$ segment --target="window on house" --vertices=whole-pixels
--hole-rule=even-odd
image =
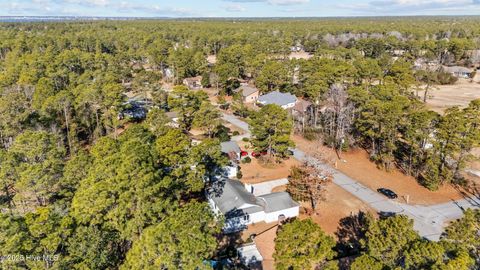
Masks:
[[[244,221],[249,221],[249,215],[244,215],[246,216],[243,216]]]

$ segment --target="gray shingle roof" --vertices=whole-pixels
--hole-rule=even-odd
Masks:
[[[470,69],[465,67],[457,66],[451,66],[449,67],[444,67],[445,72],[454,73],[470,73],[473,71]]]
[[[244,184],[237,180],[227,179],[219,181],[217,188],[213,188],[209,191],[210,197],[215,203],[215,204],[226,217],[240,216],[242,215],[255,213],[263,211],[269,213],[291,208],[299,206],[299,204],[293,200],[287,192],[280,192],[272,193],[256,197],[245,189]]]
[[[243,97],[247,97],[252,94],[259,91],[257,88],[246,85],[242,86],[241,86],[233,91],[236,93],[237,93],[241,92]]]
[[[229,141],[227,142],[222,142],[221,145],[221,151],[224,153],[228,154],[232,152],[238,153],[237,154],[241,152],[241,150],[237,143],[233,141]]]
[[[277,193],[272,193],[264,195],[257,197],[260,199],[264,199],[265,203],[264,211],[267,213],[279,211],[285,209],[287,209],[298,206],[300,205],[292,199],[290,195],[286,192],[275,192]]]
[[[260,96],[258,101],[263,104],[266,105],[271,104],[275,104],[281,106],[287,105],[288,104],[295,103],[298,99],[293,95],[289,93],[282,93],[278,91],[274,91],[264,95]]]
[[[211,198],[219,209],[224,215],[232,215],[237,210],[242,209],[242,213],[254,213],[263,211],[263,208],[260,206],[262,202],[257,199],[253,194],[248,192],[240,181],[228,179],[224,179],[226,180],[221,180],[221,182],[216,189],[210,191]]]

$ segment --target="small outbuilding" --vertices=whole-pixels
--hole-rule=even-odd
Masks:
[[[237,248],[237,252],[238,256],[239,259],[242,264],[243,265],[249,269],[255,270],[256,269],[262,269],[262,264],[263,258],[258,249],[255,243],[251,243],[253,244],[247,244]]]
[[[233,141],[226,141],[228,142],[223,142],[220,144],[221,148],[221,152],[227,155],[230,159],[231,160],[236,161],[240,160],[241,152],[241,150],[237,142]]]

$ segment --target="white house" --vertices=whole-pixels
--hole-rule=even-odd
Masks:
[[[260,96],[258,100],[258,103],[262,104],[262,105],[275,104],[283,108],[284,109],[288,109],[294,107],[297,101],[297,98],[293,95],[289,93],[282,93],[278,91],[274,91],[267,94]]]
[[[456,77],[461,78],[466,78],[466,79],[470,78],[471,75],[473,71],[470,69],[465,67],[459,66],[453,66],[447,67],[449,66],[444,66],[443,69],[446,72],[451,74]]]
[[[228,233],[240,231],[244,229],[247,225],[262,222],[270,223],[289,218],[295,217],[299,215],[299,204],[293,200],[287,192],[276,192],[260,196],[256,196],[246,190],[244,184],[239,181],[230,179],[223,179],[215,183],[213,187],[209,189],[207,196],[210,204],[214,212],[218,214],[222,214],[225,218],[224,231]]]

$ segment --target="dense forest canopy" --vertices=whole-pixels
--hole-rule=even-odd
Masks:
[[[60,254],[60,258],[37,261],[8,261],[5,268],[13,269],[204,269],[206,260],[218,257],[223,251],[217,249],[222,219],[213,215],[206,203],[205,192],[220,167],[227,164],[218,144],[228,139],[217,108],[212,105],[203,91],[194,92],[181,85],[184,78],[203,75],[202,85],[218,89],[222,99],[244,80],[252,82],[264,93],[275,91],[289,92],[314,104],[314,115],[300,131],[306,137],[320,135],[326,144],[340,151],[353,146],[368,149],[373,161],[387,170],[395,166],[414,176],[429,189],[436,189],[444,183],[461,183],[459,174],[469,156],[470,150],[480,144],[480,101],[474,101],[466,108],[451,108],[442,115],[429,111],[414,91],[415,87],[454,80],[450,75],[440,71],[413,71],[413,64],[419,57],[447,65],[476,66],[471,52],[480,49],[480,17],[413,17],[400,18],[270,19],[96,21],[20,23],[0,23],[0,207],[0,254]],[[238,114],[250,120],[257,135],[253,143],[260,150],[267,148],[283,159],[292,144],[288,137],[292,127],[289,116],[277,106],[265,106],[260,113],[250,112],[242,103],[235,100],[231,105]],[[370,223],[360,259],[386,270],[406,266],[400,260],[415,264],[416,245],[430,249],[413,231],[408,221],[402,220],[411,238],[393,247],[397,250],[384,262],[382,252],[392,247],[380,246],[376,226],[396,226],[386,222]],[[470,213],[468,220],[458,221],[450,228],[447,240],[433,247],[439,254],[432,263],[422,262],[426,269],[448,269],[439,267],[442,263],[462,261],[465,270],[479,260],[477,242],[462,244],[472,240],[462,238],[463,222],[468,224],[468,233],[474,235],[471,224],[478,224],[478,214]],[[144,95],[152,108],[143,122],[124,117],[125,111],[131,110],[130,93]],[[298,222],[291,226],[307,226],[313,235],[325,242],[321,247],[329,251],[334,242],[315,226]],[[196,144],[187,134],[194,127],[203,129],[208,137]],[[283,129],[270,136],[263,123],[282,124]],[[312,55],[308,60],[288,57],[296,49]],[[178,113],[179,125],[173,128],[166,113]],[[290,243],[287,226],[278,242]],[[334,257],[331,252],[311,262],[319,263]],[[289,249],[276,251],[278,257],[291,255]],[[172,91],[165,91],[164,83],[176,85]],[[216,63],[206,61],[209,55],[216,55]],[[282,115],[277,123],[269,120],[276,115]],[[399,251],[408,248],[408,254]]]

